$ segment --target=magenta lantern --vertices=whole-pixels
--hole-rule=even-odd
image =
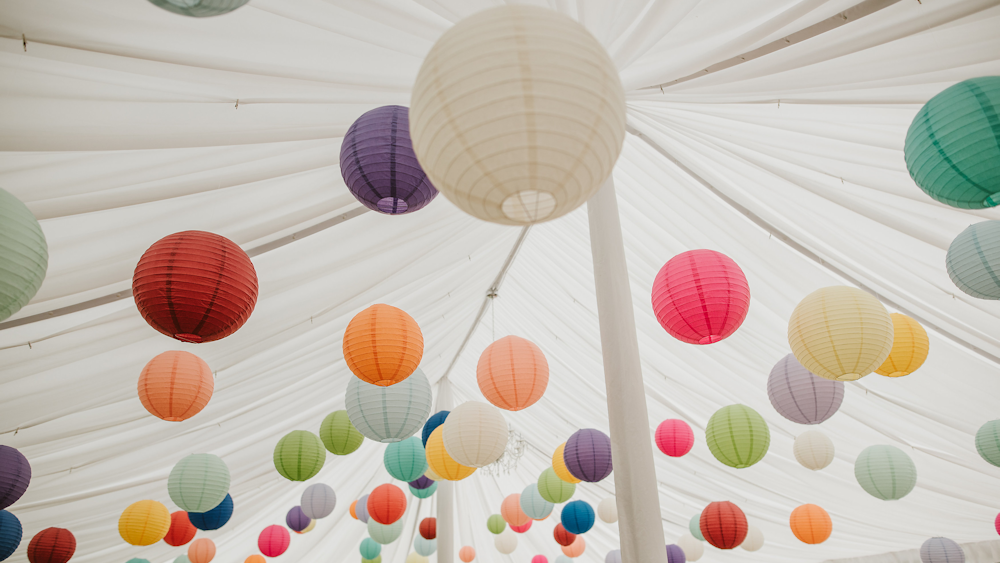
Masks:
[[[277,557],[283,554],[287,549],[290,543],[290,535],[287,529],[278,525],[271,525],[264,529],[259,536],[258,541],[258,547],[262,554],[268,557]]]
[[[655,435],[655,440],[658,448],[665,454],[672,457],[680,457],[685,455],[692,449],[694,442],[694,435],[692,430],[686,422],[678,419],[669,419],[662,422],[657,428]]]

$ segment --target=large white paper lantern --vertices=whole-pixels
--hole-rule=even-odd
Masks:
[[[972,224],[956,237],[949,247],[946,257],[946,269],[953,282],[960,290],[969,295],[980,299],[995,300],[1000,299],[1000,221],[994,220]]]
[[[446,452],[459,464],[469,467],[483,467],[497,461],[504,453],[508,440],[508,426],[499,409],[488,404],[475,401],[470,401],[460,405],[449,414],[442,428],[442,437]]]
[[[609,497],[604,499],[599,503],[597,512],[599,517],[603,522],[611,524],[617,522],[618,518],[618,514],[616,502],[616,497]]]
[[[704,544],[689,533],[686,533],[675,543],[684,551],[687,561],[692,562],[696,561],[702,557],[704,553]]]
[[[763,547],[764,541],[764,535],[760,529],[753,525],[748,525],[748,529],[746,537],[741,545],[742,548],[747,551],[754,552],[759,550]]]
[[[502,532],[494,537],[495,548],[502,554],[509,555],[517,548],[518,541],[516,533],[507,528]]]
[[[523,5],[509,5],[482,11],[459,22],[440,37],[423,61],[413,88],[410,111],[410,131],[416,155],[435,187],[458,207],[477,218],[503,224],[522,225],[555,219],[575,209],[587,201],[610,175],[622,148],[625,130],[624,91],[614,64],[601,44],[579,23],[553,10]]]
[[[795,439],[793,447],[795,458],[804,467],[815,471],[823,469],[831,464],[835,455],[835,448],[832,440],[820,431],[816,430],[810,430],[800,435]]]
[[[363,381],[356,377],[350,378],[345,396],[346,409],[351,422],[366,438],[385,443],[398,442],[411,436],[420,429],[430,413],[432,401],[432,392],[426,376],[418,367],[410,376],[398,383],[385,387],[374,385]]]

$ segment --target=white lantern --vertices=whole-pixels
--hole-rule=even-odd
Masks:
[[[333,489],[329,485],[318,483],[308,487],[302,494],[300,505],[303,512],[306,516],[313,520],[324,518],[330,515],[333,511],[336,505],[336,495]]]
[[[754,552],[759,550],[763,547],[764,541],[764,536],[760,529],[753,525],[748,525],[747,535],[741,546],[745,551]]]
[[[483,467],[497,461],[504,453],[508,439],[508,426],[499,409],[488,404],[470,400],[451,411],[443,425],[442,434],[445,450],[457,462],[468,467]]]
[[[345,395],[346,410],[351,423],[366,437],[377,442],[390,443],[404,440],[420,430],[430,413],[432,401],[432,391],[426,376],[418,367],[410,376],[398,383],[385,387],[373,385],[355,377],[350,378]]]
[[[624,91],[615,66],[603,47],[581,24],[555,11],[524,5],[510,5],[482,11],[459,22],[440,37],[423,61],[412,91],[410,113],[410,132],[417,158],[436,188],[463,211],[481,219],[502,224],[523,225],[554,219],[574,210],[588,200],[609,176],[622,149],[625,130]]]
[[[703,543],[689,533],[685,533],[676,543],[684,552],[687,561],[694,562],[701,558],[704,553],[704,548]]]
[[[392,524],[384,525],[376,522],[374,518],[369,518],[367,524],[368,531],[369,535],[373,540],[382,545],[387,545],[395,541],[401,536],[403,529],[403,519],[401,518]]]
[[[517,548],[518,541],[516,533],[507,528],[504,531],[494,537],[494,541],[497,551],[502,554],[509,555]]]
[[[815,471],[823,469],[832,463],[835,453],[835,446],[828,436],[817,430],[811,430],[805,432],[797,437],[794,442],[793,449],[796,459],[802,466]]]
[[[617,522],[618,518],[618,514],[616,502],[616,497],[609,497],[604,499],[599,503],[597,512],[599,517],[603,522],[611,524]]]
[[[419,535],[414,538],[414,551],[421,556],[428,557],[436,551],[436,539],[426,539]]]
[[[423,556],[415,552],[411,552],[406,558],[405,563],[429,563],[429,558]]]

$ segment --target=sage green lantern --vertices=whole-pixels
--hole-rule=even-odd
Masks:
[[[1000,420],[994,420],[986,423],[977,431],[976,438],[976,448],[981,457],[990,464],[1000,467]]]
[[[48,255],[46,239],[38,222],[30,210],[19,200],[7,191],[0,189],[0,321],[5,320],[26,305],[37,292],[45,276],[48,263]]]
[[[436,491],[439,483],[435,482],[428,487],[424,489],[418,489],[409,484],[409,488],[412,494],[416,497],[420,499],[424,499],[428,498],[433,495]]]
[[[700,528],[700,522],[701,512],[693,516],[689,522],[689,531],[694,537],[700,541],[705,541]]]
[[[402,517],[392,524],[386,525],[380,524],[373,518],[369,518],[367,525],[369,536],[376,542],[382,545],[387,545],[395,541],[401,536],[403,529],[403,524],[404,520]]]
[[[427,471],[428,465],[424,448],[421,438],[413,436],[399,442],[390,443],[383,454],[384,465],[389,474],[396,479],[407,482],[415,481]]]
[[[326,453],[323,443],[316,435],[307,431],[297,430],[289,433],[278,442],[274,449],[273,458],[275,467],[282,476],[292,481],[305,481],[317,475],[325,463]]]
[[[506,528],[506,522],[500,514],[494,514],[489,517],[487,522],[487,526],[490,532],[497,535],[503,532]]]
[[[862,451],[855,463],[855,477],[864,490],[877,498],[884,500],[897,500],[906,496],[914,487],[916,483],[917,474],[915,465],[908,455],[897,447],[886,445],[877,445],[869,447]]]
[[[192,17],[209,17],[224,14],[235,10],[246,4],[250,0],[148,0],[153,4],[171,12]]]
[[[559,504],[568,501],[575,493],[576,484],[567,482],[561,479],[556,473],[553,468],[549,467],[541,474],[537,483],[537,487],[541,497],[545,500],[555,504]]]
[[[712,454],[721,462],[731,467],[738,468],[750,467],[761,460],[769,449],[770,435],[768,426],[764,420],[753,408],[740,404],[725,406],[716,412],[710,419],[706,428],[706,440]]]
[[[188,512],[204,513],[213,509],[222,503],[228,493],[231,479],[227,464],[219,457],[212,454],[191,454],[179,461],[172,469],[168,478],[168,493],[172,501],[182,509]]]
[[[904,143],[904,158],[911,176],[919,187],[934,199],[958,208],[979,209],[1000,205],[1000,76],[988,76],[966,80],[949,87],[932,98],[919,111],[910,126]]]
[[[327,450],[336,455],[347,455],[357,450],[363,442],[364,437],[351,422],[346,410],[339,410],[330,414],[322,421],[320,429],[319,436]]]
[[[1000,300],[1000,221],[986,221],[971,225],[958,235],[951,244],[946,256],[946,268],[953,283],[963,292],[978,299]]]

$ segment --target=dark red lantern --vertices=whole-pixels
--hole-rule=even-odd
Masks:
[[[167,236],[153,244],[142,256],[134,272],[132,288],[136,305],[143,317],[153,328],[166,335],[181,341],[198,343],[215,341],[234,333],[249,319],[257,300],[258,286],[256,272],[248,255],[237,245],[225,237],[202,231],[184,231]]]
[[[422,520],[419,526],[419,532],[422,537],[427,540],[434,540],[436,537],[436,518],[429,517]]]
[[[710,544],[720,549],[733,549],[742,544],[747,535],[748,527],[747,520],[742,510],[732,502],[726,501],[710,503],[704,510],[701,515],[699,524],[702,535]]]
[[[368,497],[367,504],[367,510],[370,518],[381,524],[386,525],[392,524],[401,518],[406,508],[406,498],[403,492],[399,488],[394,485],[388,484],[384,484],[375,488]]]
[[[565,547],[573,544],[577,536],[567,531],[560,522],[555,528],[553,534],[556,542],[560,545]]]
[[[171,523],[167,533],[163,540],[166,543],[171,546],[181,546],[187,544],[195,537],[197,530],[190,521],[187,512],[183,511],[177,511],[171,514]]]
[[[30,563],[67,563],[75,553],[76,545],[75,537],[69,530],[60,528],[47,528],[34,536],[30,542],[27,551],[27,556]]]

